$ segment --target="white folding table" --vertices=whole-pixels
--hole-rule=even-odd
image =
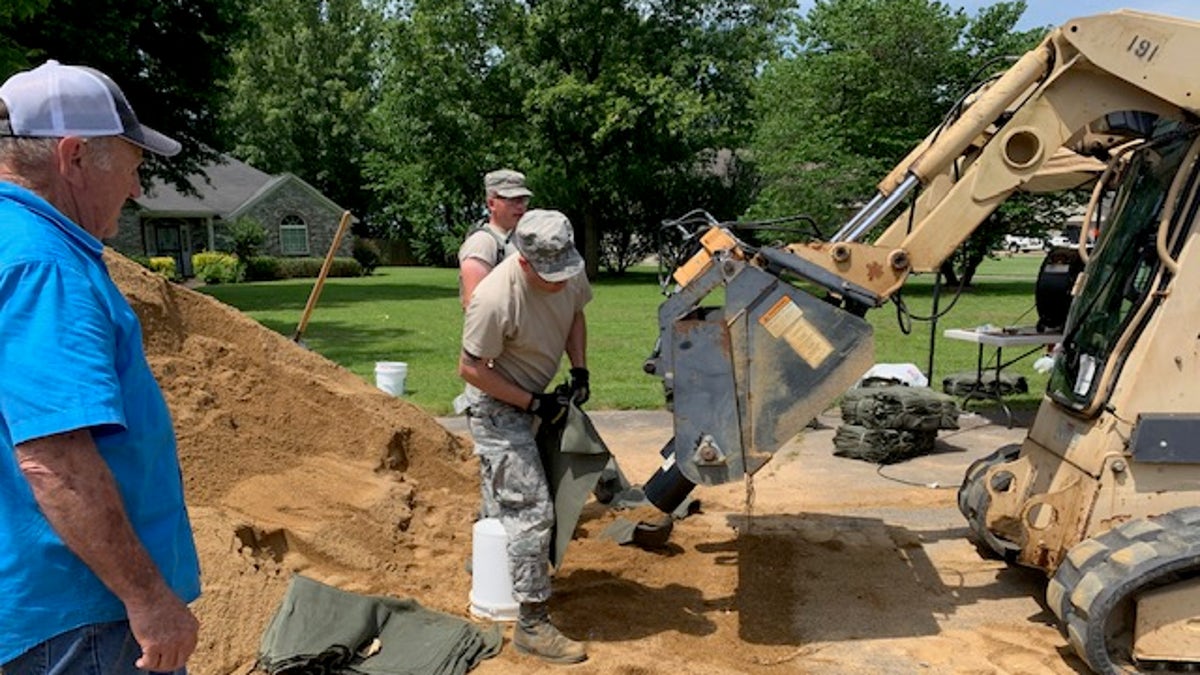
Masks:
[[[948,329],[943,332],[946,338],[971,342],[978,344],[976,379],[973,389],[963,398],[962,404],[965,410],[966,403],[974,398],[995,400],[1003,409],[1007,417],[1009,427],[1012,427],[1012,412],[1004,401],[1001,386],[1001,373],[1003,369],[1038,351],[1046,345],[1055,344],[1062,341],[1062,333],[1039,332],[1033,327],[1014,327],[994,329]],[[984,383],[984,347],[995,347],[994,390],[989,392]],[[1009,361],[1003,361],[1003,349],[1012,347],[1032,347]]]

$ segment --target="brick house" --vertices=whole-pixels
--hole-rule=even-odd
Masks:
[[[325,257],[333,240],[344,209],[304,181],[289,173],[273,176],[226,156],[222,161],[205,167],[204,174],[188,177],[198,195],[184,195],[168,184],[156,182],[139,199],[128,201],[122,211],[118,235],[104,242],[126,255],[169,256],[176,258],[176,269],[185,277],[192,277],[191,255],[199,251],[232,250],[226,226],[242,217],[252,218],[265,228],[267,235],[261,251],[264,255]],[[337,256],[350,256],[353,237],[347,232],[338,248]]]

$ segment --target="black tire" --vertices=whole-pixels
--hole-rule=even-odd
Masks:
[[[1005,560],[1009,563],[1014,563],[1021,548],[1014,542],[999,537],[986,528],[986,517],[991,497],[984,482],[984,475],[993,466],[1015,460],[1019,455],[1021,445],[1017,444],[1009,444],[984,457],[977,460],[969,466],[957,494],[957,500],[960,511],[968,521],[972,540],[983,556]]]
[[[1137,597],[1143,592],[1200,576],[1200,507],[1187,507],[1154,517],[1135,519],[1093,538],[1082,541],[1072,548],[1049,582],[1046,593],[1047,604],[1059,619],[1061,627],[1072,647],[1097,674],[1110,675],[1159,671],[1159,664],[1135,664],[1132,655],[1132,633]]]

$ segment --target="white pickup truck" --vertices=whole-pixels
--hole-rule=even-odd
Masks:
[[[1042,238],[1014,235],[1005,235],[1003,246],[1005,250],[1011,253],[1039,251],[1046,249],[1046,245]]]
[[[1051,235],[1046,240],[1046,250],[1061,248],[1077,249],[1079,245],[1080,229],[1079,225],[1068,225],[1060,232],[1055,233],[1052,231]],[[1088,248],[1090,250],[1093,244],[1091,237],[1089,237]]]

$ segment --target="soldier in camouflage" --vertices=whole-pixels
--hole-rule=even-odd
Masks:
[[[547,608],[551,592],[549,552],[555,511],[535,440],[535,424],[563,424],[570,400],[545,390],[556,374],[564,351],[571,364],[571,397],[579,404],[589,397],[584,306],[592,298],[582,259],[574,246],[571,223],[561,212],[533,209],[519,220],[512,239],[518,253],[503,260],[478,285],[465,312],[459,375],[468,383],[456,407],[466,411],[480,465],[482,516],[499,518],[506,529],[508,562],[514,597],[521,605],[513,642],[516,649],[554,663],[576,663],[587,659],[585,646],[564,636],[551,624]]]
[[[469,304],[475,288],[482,279],[512,251],[510,240],[511,233],[527,209],[532,193],[526,186],[524,174],[508,169],[501,169],[487,173],[484,179],[486,205],[489,217],[469,230],[457,254],[460,268],[459,279],[460,301],[464,310]]]

